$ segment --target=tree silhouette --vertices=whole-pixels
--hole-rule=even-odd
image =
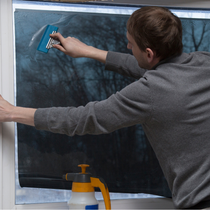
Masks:
[[[183,30],[183,40],[184,52],[188,52],[187,53],[195,51],[209,51],[209,34],[210,28],[209,21],[208,21],[204,19],[180,19],[182,20]]]
[[[134,81],[134,79],[112,72],[104,70],[104,65],[94,60],[82,58],[73,59],[54,49],[50,49],[47,54],[34,50],[38,44],[44,30],[43,26],[53,22],[59,27],[59,32],[65,37],[70,35],[75,37],[88,44],[104,50],[112,50],[127,53],[131,53],[127,50],[126,29],[126,23],[129,16],[119,15],[106,15],[66,13],[49,13],[30,11],[21,11],[16,13],[16,47],[16,51],[17,105],[36,108],[58,106],[79,106],[87,104],[90,101],[104,100],[127,85]],[[34,174],[41,173],[46,175],[51,174],[59,176],[67,172],[74,172],[78,171],[77,165],[81,163],[87,163],[91,165],[90,170],[93,175],[104,177],[109,187],[110,191],[119,192],[145,192],[169,196],[170,193],[164,180],[163,175],[152,149],[149,145],[142,129],[140,125],[125,128],[108,134],[97,136],[91,135],[68,137],[68,136],[42,131],[38,131],[33,128],[22,125],[18,125],[18,141],[19,173],[26,174],[24,173]],[[25,20],[24,16],[29,18]],[[31,44],[26,44],[26,41]]]

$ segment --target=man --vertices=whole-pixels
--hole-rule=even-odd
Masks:
[[[108,133],[123,127],[141,124],[157,156],[172,193],[175,208],[203,208],[210,207],[210,163],[209,158],[210,138],[210,131],[209,127],[210,121],[210,53],[204,52],[198,52],[187,54],[182,52],[182,32],[181,21],[167,9],[156,7],[143,7],[132,14],[127,25],[128,48],[132,50],[134,56],[120,53],[103,51],[87,45],[72,37],[65,38],[59,33],[50,36],[61,41],[61,45],[53,46],[71,57],[86,57],[95,59],[106,64],[105,69],[139,79],[105,100],[98,102],[90,102],[86,106],[74,107],[65,107],[38,109],[15,107],[0,97],[0,122],[12,121],[27,124],[43,130],[70,135],[99,134]]]

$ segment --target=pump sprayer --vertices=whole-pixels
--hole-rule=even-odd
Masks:
[[[95,197],[95,192],[94,187],[98,187],[101,191],[104,199],[106,210],[110,210],[111,209],[111,205],[108,187],[102,178],[91,177],[91,174],[87,173],[86,172],[86,167],[90,166],[86,164],[82,164],[77,166],[81,167],[82,172],[80,173],[68,173],[65,175],[63,175],[63,179],[67,180],[68,181],[73,181],[72,188],[72,192],[71,197],[68,203],[70,209],[98,209],[98,202]]]

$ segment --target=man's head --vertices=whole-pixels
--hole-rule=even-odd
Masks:
[[[146,52],[148,49],[155,53],[156,58],[160,60],[170,57],[174,55],[178,55],[182,53],[183,46],[182,43],[182,25],[180,19],[172,13],[166,8],[160,7],[156,7],[150,6],[152,7],[142,7],[141,9],[137,10],[132,14],[127,23],[127,29],[128,35],[134,39],[137,45],[142,52]]]

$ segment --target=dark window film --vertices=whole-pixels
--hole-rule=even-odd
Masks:
[[[87,44],[102,49],[130,53],[127,49],[126,28],[126,23],[129,17],[126,15],[117,15],[77,13],[66,13],[17,10],[15,14],[16,52],[16,77],[17,91],[16,96],[17,106],[32,107],[36,108],[40,107],[63,106],[77,106],[84,105],[90,101],[102,100],[134,81],[132,78],[124,77],[118,74],[104,70],[104,65],[94,60],[82,58],[73,59],[54,49],[50,49],[47,55],[36,50],[46,25],[51,24],[57,26],[60,33],[65,37],[70,35],[79,39]],[[90,135],[69,137],[68,136],[42,131],[38,131],[31,127],[17,124],[18,142],[18,160],[19,180],[22,187],[40,187],[46,188],[69,189],[71,186],[58,179],[66,172],[79,172],[78,164],[82,163],[86,163],[90,165],[89,171],[95,176],[103,177],[106,181],[111,192],[140,193],[150,193],[159,195],[170,196],[170,192],[156,158],[148,142],[140,125],[138,125],[116,131],[110,134],[97,136]]]
[[[15,15],[16,71],[16,105],[37,108],[41,107],[62,106],[77,106],[84,105],[90,101],[102,100],[134,81],[132,78],[124,77],[118,74],[104,70],[104,65],[94,60],[82,58],[73,59],[56,50],[52,49],[46,54],[36,50],[46,25],[51,24],[57,26],[59,32],[65,36],[73,36],[88,44],[101,49],[130,53],[126,48],[127,43],[126,36],[126,22],[130,16],[120,15],[40,11],[26,10],[16,10]],[[78,164],[85,163],[90,165],[89,171],[95,176],[100,176],[104,178],[111,192],[144,193],[156,194],[170,197],[170,192],[155,155],[146,138],[140,125],[122,129],[106,135],[94,136],[90,135],[70,137],[43,131],[38,131],[31,127],[17,124],[18,152],[18,163],[19,179],[21,187],[33,187],[63,189],[68,189],[72,186],[59,179],[65,172],[79,172]],[[209,19],[182,19],[184,52],[199,51],[209,51]]]

